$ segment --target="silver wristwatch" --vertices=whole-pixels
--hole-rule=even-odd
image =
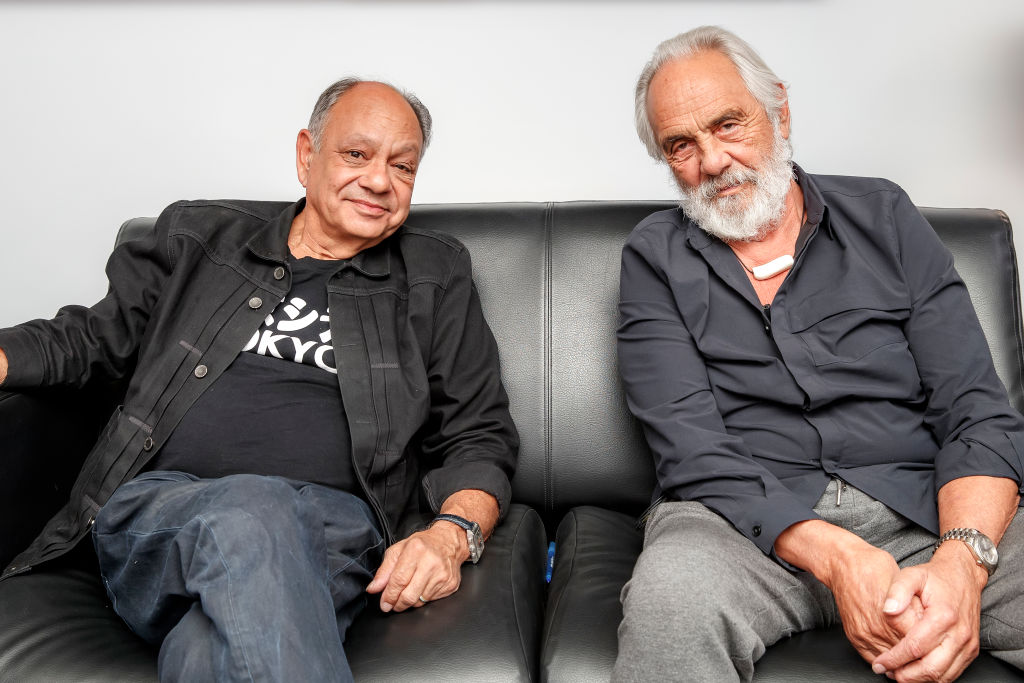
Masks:
[[[991,577],[998,565],[998,552],[995,545],[991,539],[976,529],[964,528],[953,528],[943,534],[934,545],[936,549],[944,542],[948,540],[956,540],[963,541],[970,549],[975,557],[977,564],[983,567]]]
[[[447,521],[457,525],[466,531],[470,555],[469,560],[475,564],[479,561],[483,551],[484,545],[483,536],[479,524],[453,514],[438,514],[430,524],[439,521]]]

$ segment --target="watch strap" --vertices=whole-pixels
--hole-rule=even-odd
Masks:
[[[436,515],[432,523],[438,521],[447,521],[453,523],[467,531],[471,531],[475,523],[457,515],[446,513],[442,513],[437,515]]]
[[[950,529],[940,536],[933,547],[937,550],[945,541],[952,540],[958,540],[964,542],[974,556],[976,563],[987,571],[990,576],[994,573],[996,567],[992,564],[984,559],[976,546],[977,540],[979,537],[983,538],[991,544],[991,540],[985,535],[976,529],[959,527]]]
[[[466,531],[468,546],[470,554],[469,560],[475,564],[478,562],[483,552],[484,544],[482,533],[479,524],[466,519],[460,516],[448,513],[442,513],[435,516],[430,525],[438,521],[448,521],[458,526]]]

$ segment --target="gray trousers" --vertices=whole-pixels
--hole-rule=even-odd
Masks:
[[[839,624],[838,610],[830,591],[809,572],[790,572],[764,554],[721,517],[698,502],[666,502],[656,507],[648,520],[643,549],[630,580],[621,591],[624,617],[619,628],[619,650],[612,681],[668,681],[680,679],[706,681],[750,681],[757,661],[770,645],[792,633]],[[1017,514],[999,545],[1000,565],[983,592],[980,641],[982,649],[1018,668],[1024,670],[1024,514]],[[892,554],[901,568],[923,563],[929,560],[936,537],[848,484],[837,507],[837,485],[834,479],[814,509],[825,520],[854,532],[868,542]]]

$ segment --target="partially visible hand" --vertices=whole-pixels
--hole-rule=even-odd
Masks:
[[[913,598],[908,600],[906,608],[895,614],[885,615],[882,609],[893,581],[901,572],[893,557],[889,553],[864,543],[835,563],[826,581],[835,598],[844,630],[850,642],[866,661],[872,662],[881,654],[890,650],[916,625],[922,614],[921,602]]]
[[[420,607],[425,603],[420,600],[421,595],[428,602],[449,596],[457,590],[461,581],[461,565],[469,557],[468,542],[465,532],[457,526],[446,523],[438,523],[425,530],[417,532],[391,546],[385,553],[383,561],[374,578],[365,590],[370,593],[381,593],[380,606],[381,611],[403,611],[411,607]]]
[[[893,583],[883,609],[892,618],[898,618],[918,597],[924,609],[923,615],[898,643],[872,661],[875,673],[884,673],[901,682],[934,681],[946,682],[955,680],[976,657],[979,651],[980,595],[988,577],[984,570],[975,564],[969,550],[961,544],[944,544],[928,563],[904,569]]]

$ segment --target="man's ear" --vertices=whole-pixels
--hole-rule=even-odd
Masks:
[[[782,105],[779,111],[779,125],[782,136],[787,140],[790,135],[790,112],[787,92],[785,86],[781,83],[776,83],[777,86],[781,92]]]
[[[310,165],[312,156],[314,152],[314,147],[311,132],[307,129],[302,129],[298,134],[296,142],[296,169],[299,182],[303,187],[307,186]]]

